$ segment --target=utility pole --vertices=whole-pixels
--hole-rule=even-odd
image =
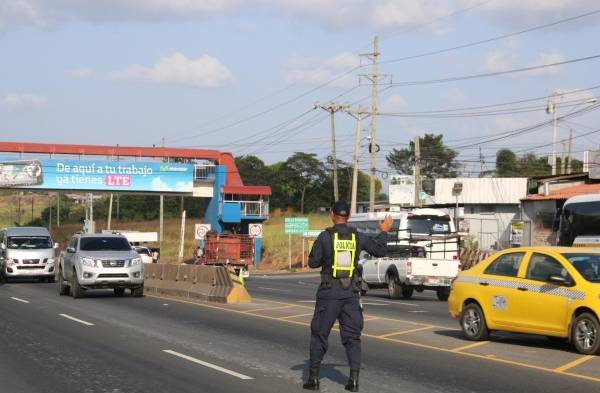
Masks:
[[[415,167],[414,172],[415,176],[414,183],[415,181],[414,196],[414,203],[416,207],[421,207],[421,200],[420,195],[422,186],[421,173],[420,168],[421,170],[421,165],[420,142],[420,137],[416,136],[414,140],[415,158]]]
[[[357,210],[357,198],[358,176],[359,154],[362,126],[362,120],[367,117],[371,115],[371,113],[367,112],[363,107],[359,106],[356,111],[352,111],[348,109],[345,110],[349,115],[356,119],[357,122],[355,134],[355,146],[353,164],[352,190],[351,193],[351,208],[350,214],[355,214]]]
[[[552,170],[551,174],[556,175],[557,163],[556,156],[557,129],[557,115],[556,104],[555,100],[558,94],[554,93],[549,98],[547,108],[546,110],[548,114],[552,114],[553,117],[552,122],[553,126],[552,127],[552,153],[549,164],[551,165]]]
[[[560,174],[562,175],[566,174],[566,161],[567,149],[567,145],[568,141],[566,140],[561,140],[562,144],[561,161],[561,167]]]
[[[572,172],[572,145],[573,131],[571,128],[569,131],[569,135],[567,153],[567,160],[568,160],[566,164],[566,174],[571,174]]]
[[[330,113],[331,134],[332,142],[332,150],[333,172],[334,201],[337,202],[339,199],[338,176],[337,166],[336,149],[335,121],[335,112],[346,110],[350,107],[347,105],[342,105],[331,102],[326,104],[321,104],[317,102],[314,106],[314,109],[322,109]]]
[[[479,146],[479,152],[480,168],[480,172],[479,176],[480,178],[484,176],[484,172],[485,162],[484,157],[481,146]]]
[[[377,163],[377,155],[378,147],[376,141],[377,124],[378,102],[378,84],[381,77],[379,73],[379,58],[380,54],[379,49],[379,37],[375,35],[373,42],[374,49],[372,53],[362,54],[361,56],[369,58],[372,63],[372,73],[365,77],[371,81],[372,92],[371,103],[371,129],[369,150],[370,154],[370,170],[371,174],[370,181],[370,187],[369,210],[374,212],[375,192],[375,182]]]

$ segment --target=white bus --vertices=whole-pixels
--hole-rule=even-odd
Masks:
[[[558,219],[554,228],[558,230],[557,239],[557,246],[578,246],[591,245],[600,246],[600,194],[589,194],[569,198],[558,212]]]
[[[391,215],[394,222],[392,229],[388,235],[388,256],[420,256],[432,259],[458,259],[459,241],[453,221],[447,212],[437,209],[422,208],[408,211],[392,212],[376,212],[356,214],[350,217],[348,225],[357,229],[357,231],[374,237],[379,233],[378,224],[387,214]],[[424,251],[425,255],[419,255]]]

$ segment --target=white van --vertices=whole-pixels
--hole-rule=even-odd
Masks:
[[[0,230],[0,274],[6,279],[21,277],[31,277],[38,278],[43,281],[53,282],[55,274],[55,250],[59,245],[53,242],[50,234],[46,228],[40,227],[11,227]]]

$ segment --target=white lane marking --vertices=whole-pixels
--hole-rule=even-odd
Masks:
[[[94,326],[94,324],[89,322],[84,321],[68,315],[66,314],[58,314],[58,315],[63,317],[82,324],[88,326]]]
[[[374,299],[370,297],[368,298],[363,296],[362,299],[368,299],[368,301],[386,303],[384,304],[401,305],[416,307],[420,307],[420,304],[408,303],[393,301],[388,301],[380,299]]]
[[[397,304],[408,306],[419,307],[421,306],[418,304],[410,303],[406,303],[398,302]]]
[[[165,303],[161,305],[165,306],[169,306],[168,305],[167,303]]]
[[[172,350],[163,350],[163,352],[176,356],[194,363],[199,364],[204,366],[224,373],[244,380],[249,380],[253,378],[222,367],[206,362],[184,354],[182,354]]]
[[[381,306],[388,306],[389,304],[376,303],[366,302],[363,301],[362,304],[364,305]]]
[[[31,303],[27,300],[26,300],[19,298],[15,297],[11,297],[11,299],[12,299],[19,302],[26,303]]]
[[[266,287],[258,287],[258,289],[270,290],[274,291],[287,292],[289,291],[281,289]]]
[[[411,313],[426,313],[429,311],[419,310],[412,310],[407,312]]]
[[[296,302],[300,303],[314,303],[317,301],[313,300],[300,300]]]

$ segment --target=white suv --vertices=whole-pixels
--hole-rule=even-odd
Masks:
[[[123,235],[91,234],[76,234],[72,239],[66,250],[61,253],[58,280],[59,294],[64,295],[70,294],[75,298],[82,297],[87,289],[112,288],[116,296],[123,296],[126,289],[130,289],[132,295],[136,297],[143,297],[144,285],[143,263],[140,255],[132,249],[127,239]]]

